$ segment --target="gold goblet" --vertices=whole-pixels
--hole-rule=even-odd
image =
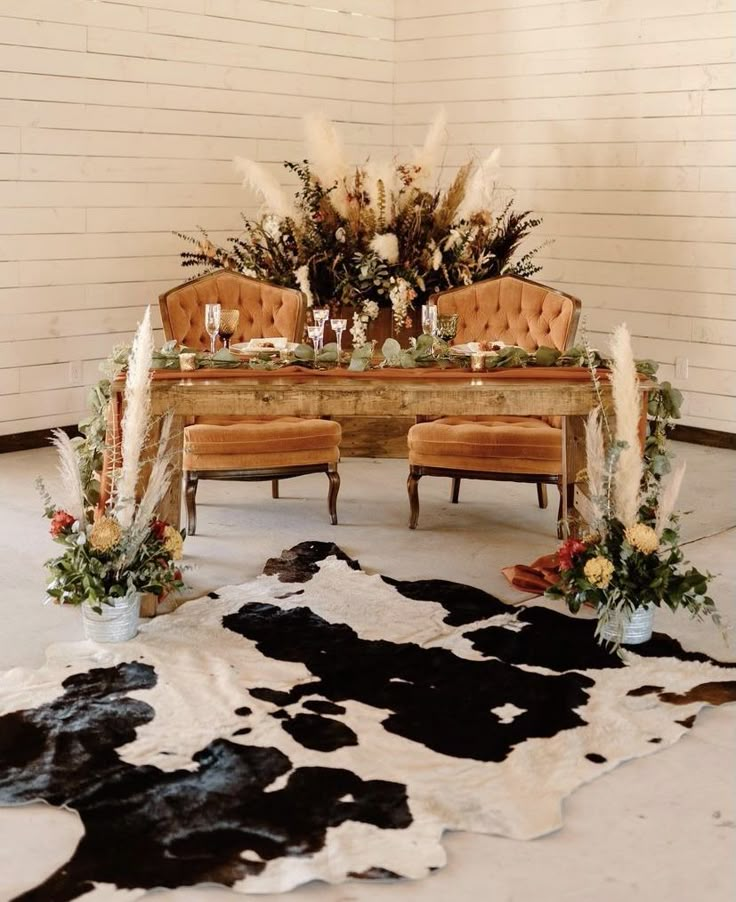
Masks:
[[[223,348],[229,348],[231,339],[237,328],[239,320],[239,311],[231,309],[222,309],[220,315],[220,319],[218,335],[223,344]]]
[[[435,333],[436,337],[448,343],[449,343],[456,337],[458,326],[459,314],[449,314],[447,315],[441,315],[437,317],[437,323]]]

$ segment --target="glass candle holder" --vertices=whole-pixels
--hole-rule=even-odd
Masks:
[[[481,352],[473,352],[470,356],[470,367],[472,371],[477,372],[484,371],[485,369],[486,355]]]
[[[190,352],[184,352],[179,354],[179,366],[181,371],[192,371],[196,369],[196,353]]]

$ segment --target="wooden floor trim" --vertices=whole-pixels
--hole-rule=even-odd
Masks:
[[[0,453],[7,453],[33,449],[50,446],[51,441],[52,429],[41,429],[32,431],[0,435]],[[75,437],[80,434],[76,425],[58,427],[71,437]]]

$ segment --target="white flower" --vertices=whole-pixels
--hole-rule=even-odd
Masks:
[[[335,238],[338,243],[345,243],[346,239],[346,232],[343,227],[339,227],[335,232]]]
[[[443,255],[439,248],[436,248],[432,256],[432,269],[436,271],[439,269],[442,263]]]
[[[309,307],[314,306],[314,299],[311,290],[309,278],[308,266],[305,264],[294,271],[295,278],[300,289],[305,295],[307,299],[307,303]]]
[[[393,233],[376,234],[370,242],[370,247],[378,257],[390,264],[398,263],[399,255],[399,249],[397,236]]]
[[[447,237],[444,242],[444,250],[449,251],[453,249],[460,241],[462,236],[460,232],[457,228],[453,228]]]
[[[271,215],[266,215],[262,221],[262,227],[267,236],[277,241],[281,236],[280,223],[278,217]]]
[[[376,301],[368,300],[362,303],[362,312],[371,320],[375,320],[379,314],[379,306]]]
[[[363,321],[360,313],[356,312],[353,316],[353,323],[350,332],[353,342],[353,347],[356,348],[362,347],[367,341],[367,336],[366,327]]]

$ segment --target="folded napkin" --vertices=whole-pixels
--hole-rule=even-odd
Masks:
[[[540,557],[530,565],[519,564],[504,568],[501,571],[510,584],[521,591],[537,594],[542,594],[550,586],[556,584],[559,579],[559,560],[557,551]]]

